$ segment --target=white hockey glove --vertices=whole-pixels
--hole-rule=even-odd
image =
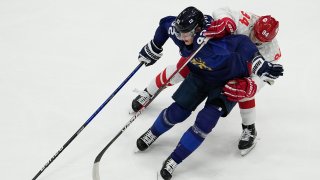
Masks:
[[[159,59],[161,58],[163,49],[158,47],[154,44],[153,40],[152,40],[144,46],[141,50],[139,54],[138,59],[140,62],[144,62],[146,66],[149,66],[153,64]]]

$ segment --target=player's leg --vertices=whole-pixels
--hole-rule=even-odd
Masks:
[[[163,110],[162,111],[157,118],[152,126],[143,134],[137,139],[137,146],[140,151],[144,151],[145,150],[161,135],[172,128],[174,125],[179,123],[183,121],[188,117],[190,116],[191,112],[190,110],[187,110],[183,108],[178,104],[177,103],[173,103],[167,108]]]
[[[158,137],[170,129],[175,125],[183,121],[190,116],[191,112],[205,99],[204,95],[198,93],[198,91],[202,87],[197,88],[203,82],[193,80],[192,76],[190,76],[182,83],[174,94],[172,98],[176,101],[167,108],[162,111],[156,119],[153,125],[141,136],[137,140],[137,146],[139,150],[143,151],[147,149]]]
[[[132,108],[134,112],[140,111],[139,110],[143,107],[142,106],[149,102],[150,98],[156,93],[158,89],[164,85],[170,77],[176,70],[181,68],[184,65],[187,60],[187,58],[181,57],[181,58],[177,64],[168,66],[161,72],[157,75],[155,79],[152,80],[149,84],[132,102]],[[189,73],[190,72],[187,66],[185,66],[182,70],[173,77],[168,85],[169,86],[171,86],[180,82],[184,80],[185,78]]]
[[[241,136],[239,140],[238,147],[240,151],[241,155],[245,155],[251,151],[254,147],[256,143],[257,132],[255,126],[256,116],[255,99],[247,99],[247,100],[240,102],[239,101],[240,112],[242,120],[242,128],[243,130]]]
[[[198,114],[195,121],[194,125],[187,130],[182,137],[174,151],[172,153],[165,161],[160,172],[161,176],[165,179],[171,179],[173,171],[177,166],[179,164],[198,148],[205,139],[208,134],[210,133],[217,123],[220,117],[224,117],[228,115],[236,103],[227,100],[225,96],[221,95],[221,89],[217,89],[209,90],[207,101],[205,106]]]
[[[185,159],[200,146],[207,136],[212,130],[215,126],[222,113],[217,107],[210,105],[206,105],[198,114],[195,122],[193,126],[191,127],[184,133],[175,149],[171,154],[164,162],[161,171],[160,169],[160,174],[163,179],[171,179],[173,172],[177,166],[179,164]]]

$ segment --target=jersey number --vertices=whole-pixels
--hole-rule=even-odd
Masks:
[[[249,21],[247,20],[250,20],[250,16],[246,13],[243,11],[241,11],[241,13],[243,16],[243,18],[238,20],[240,21],[240,22],[246,26],[249,26]]]
[[[169,34],[174,35],[175,35],[175,29],[173,27],[169,27],[168,32]]]
[[[277,60],[279,60],[281,56],[281,52],[279,48],[279,53],[275,55],[274,59]]]

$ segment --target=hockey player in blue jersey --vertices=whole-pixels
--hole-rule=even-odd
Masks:
[[[252,60],[262,59],[263,57],[259,55],[258,50],[247,36],[239,35],[232,35],[216,41],[210,41],[195,56],[188,65],[190,73],[182,83],[172,97],[175,102],[163,110],[156,119],[154,123],[137,141],[137,146],[139,150],[144,151],[161,135],[169,130],[175,125],[186,120],[197,107],[202,102],[206,99],[205,106],[197,115],[194,125],[187,130],[181,138],[176,148],[164,162],[160,173],[163,179],[167,180],[171,179],[174,168],[179,164],[200,146],[200,145],[215,126],[220,117],[226,117],[237,102],[230,101],[222,94],[222,90],[227,81],[235,78],[248,77],[251,69],[247,69]],[[192,52],[197,46],[199,40],[201,43],[201,33],[196,33],[195,29],[200,25],[189,21],[185,22],[185,14],[182,13],[176,18],[174,26],[177,37],[181,37],[186,45],[193,45],[185,52]],[[160,56],[153,56],[154,61],[145,62],[149,65],[155,62],[160,57],[161,50],[155,41],[151,41],[140,54],[144,57],[156,53]],[[247,91],[247,93],[254,93],[254,84],[248,83],[248,87],[253,91]]]
[[[161,19],[155,34],[153,40],[143,47],[139,54],[139,61],[145,62],[147,66],[154,64],[162,55],[162,47],[168,39],[172,39],[174,43],[178,46],[182,57],[176,65],[171,65],[167,67],[161,72],[149,84],[132,102],[132,108],[136,113],[145,104],[149,101],[152,96],[156,93],[158,89],[166,83],[168,78],[175,70],[180,68],[186,61],[186,57],[201,43],[204,38],[199,35],[208,27],[210,27],[210,22],[212,21],[212,17],[207,15],[203,15],[201,11],[193,7],[188,7],[182,11],[178,17],[174,16],[168,16]],[[264,64],[260,70],[261,71],[255,71],[257,76],[270,76],[275,79],[282,73],[282,67],[276,66],[281,70],[274,72],[275,67],[270,66],[266,63],[262,63]],[[235,82],[241,82],[234,85],[235,86],[241,85],[241,88],[237,88],[233,89],[233,95],[238,93],[242,95],[244,90],[250,90],[250,85],[255,82],[250,78],[243,78],[241,79],[236,79]],[[244,147],[248,150],[254,147],[254,142],[256,135],[256,131],[251,131],[250,138],[246,138],[248,134],[244,134],[246,139],[239,141],[239,149]],[[190,71],[188,67],[185,67],[170,80],[169,86],[180,82],[187,77]],[[178,18],[187,18],[188,22],[192,22],[187,27],[180,26],[180,32],[175,28],[176,20],[181,20]],[[247,95],[254,96],[254,94],[249,92],[256,92],[254,91],[250,91],[245,94],[247,98],[253,98]],[[185,34],[181,33],[182,31],[189,32]],[[251,87],[255,87],[253,84]]]

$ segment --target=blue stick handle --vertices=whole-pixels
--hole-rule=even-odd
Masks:
[[[140,68],[144,63],[142,61],[132,72],[120,85],[109,97],[92,115],[85,123],[85,126],[90,123],[95,116],[103,109],[106,105],[119,91],[131,78]]]
[[[54,155],[43,167],[33,178],[32,180],[36,180],[39,175],[53,162],[68,145],[79,135],[82,131],[94,118],[107,104],[119,91],[130,79],[140,68],[144,63],[142,61],[132,72],[120,85],[109,97],[109,98],[104,101],[104,102],[91,116],[76,132],[58,151],[58,152],[54,154]]]

